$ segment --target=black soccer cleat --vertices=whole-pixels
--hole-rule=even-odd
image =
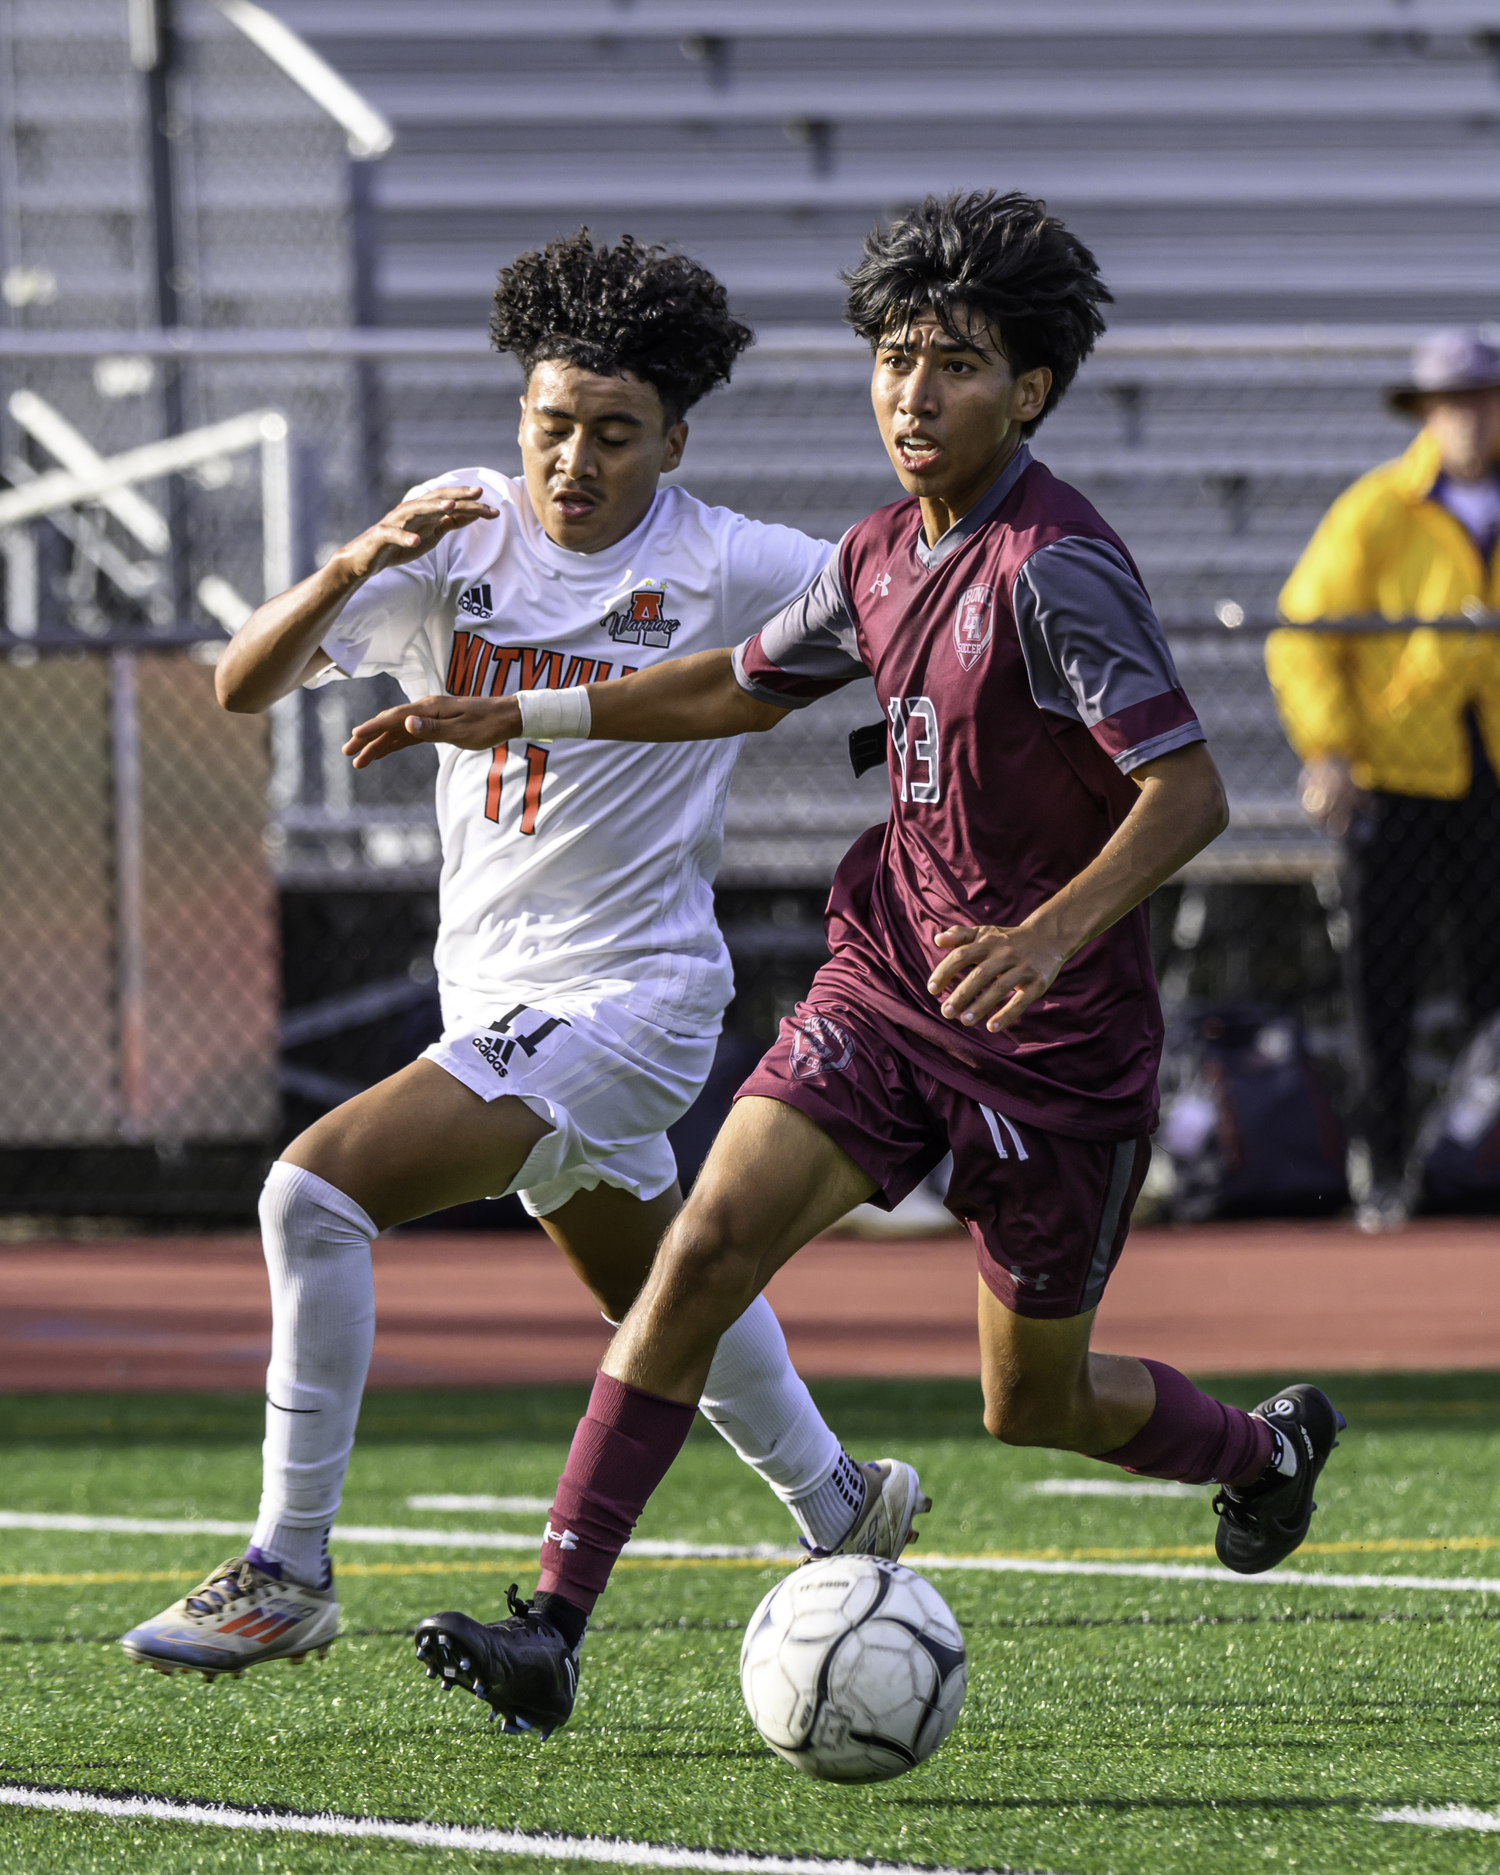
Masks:
[[[1324,1393],[1308,1383],[1288,1386],[1252,1410],[1290,1442],[1298,1460],[1298,1471],[1291,1478],[1270,1470],[1252,1485],[1235,1489],[1222,1486],[1212,1502],[1219,1519],[1215,1546],[1219,1561],[1238,1574],[1256,1574],[1269,1570],[1300,1546],[1308,1532],[1312,1513],[1317,1507],[1312,1495],[1318,1478],[1346,1422]]]
[[[503,1720],[506,1733],[538,1732],[543,1740],[570,1718],[575,1700],[579,1672],[577,1656],[557,1629],[520,1596],[514,1583],[507,1589],[508,1619],[486,1625],[456,1611],[426,1617],[415,1630],[415,1648],[430,1677],[440,1679],[445,1693],[460,1684],[489,1703],[492,1719]]]

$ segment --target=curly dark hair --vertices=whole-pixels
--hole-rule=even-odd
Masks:
[[[866,237],[861,263],[841,276],[848,289],[845,320],[874,347],[893,329],[902,330],[927,307],[950,336],[968,343],[969,335],[956,321],[960,306],[982,316],[996,337],[1014,375],[1043,365],[1052,371],[1052,384],[1041,414],[1024,427],[1028,437],[1061,398],[1106,326],[1100,306],[1113,301],[1091,252],[1033,197],[985,190],[939,198],[932,196],[887,227],[878,226]]]
[[[612,247],[594,244],[585,226],[574,235],[521,255],[500,273],[489,331],[495,349],[516,354],[528,378],[541,360],[558,360],[601,375],[632,374],[657,388],[669,426],[715,386],[728,381],[735,361],[754,341],[753,331],[730,316],[724,287],[706,268],[680,254],[624,236]]]

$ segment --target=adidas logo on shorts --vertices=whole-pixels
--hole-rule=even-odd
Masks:
[[[488,1031],[472,1036],[472,1044],[486,1062],[503,1078],[507,1076],[509,1063],[516,1050],[520,1049],[528,1059],[534,1056],[540,1043],[557,1029],[571,1027],[566,1018],[553,1016],[546,1019],[528,1035],[507,1034],[516,1017],[528,1012],[525,1005],[519,1005],[491,1024]],[[507,1038],[500,1041],[492,1040],[492,1033]]]

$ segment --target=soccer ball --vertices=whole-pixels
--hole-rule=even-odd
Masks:
[[[839,1783],[873,1782],[898,1776],[929,1757],[953,1729],[966,1691],[966,1655],[961,1631],[942,1597],[923,1577],[892,1561],[861,1555],[830,1558],[804,1566],[780,1582],[760,1603],[748,1625],[741,1651],[741,1685],[747,1708],[763,1740],[783,1759],[808,1775]]]

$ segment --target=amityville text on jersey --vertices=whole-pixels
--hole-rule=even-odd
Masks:
[[[445,680],[446,693],[457,696],[500,695],[510,688],[517,690],[569,687],[633,674],[634,667],[624,665],[616,672],[611,662],[535,647],[499,646],[477,634],[456,629]],[[516,683],[510,685],[511,671],[516,671]]]

